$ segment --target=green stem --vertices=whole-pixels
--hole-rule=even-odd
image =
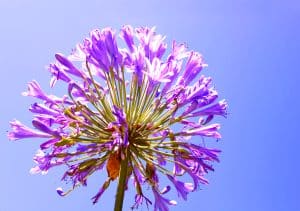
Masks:
[[[114,211],[122,211],[124,196],[124,194],[126,187],[127,174],[128,168],[128,155],[126,150],[125,152],[125,158],[122,160],[121,161],[120,171],[118,185],[117,189],[116,198],[115,202]]]

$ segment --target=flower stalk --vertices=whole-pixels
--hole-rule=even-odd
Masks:
[[[118,183],[116,194],[116,198],[114,207],[114,211],[122,211],[124,198],[126,187],[127,189],[127,184],[126,184],[128,172],[128,156],[126,151],[124,154],[124,159],[121,160],[120,169],[120,171]]]

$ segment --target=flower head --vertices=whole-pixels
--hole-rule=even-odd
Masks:
[[[58,195],[64,196],[80,185],[87,185],[87,180],[94,172],[107,170],[107,179],[93,198],[95,204],[113,180],[118,179],[128,188],[127,183],[132,178],[136,192],[134,209],[144,202],[148,206],[153,204],[155,210],[166,211],[169,205],[175,205],[176,201],[167,199],[164,195],[173,189],[169,185],[161,192],[160,177],[165,176],[181,198],[186,200],[188,193],[196,190],[199,184],[206,184],[205,174],[213,170],[212,162],[217,161],[220,150],[208,148],[203,143],[203,137],[221,138],[219,131],[220,123],[209,124],[215,116],[226,116],[227,104],[225,100],[217,101],[218,93],[211,85],[212,79],[199,74],[206,65],[201,55],[197,52],[188,50],[185,44],[179,44],[174,41],[169,54],[165,55],[167,48],[165,37],[156,33],[154,28],[143,27],[135,29],[130,26],[124,26],[120,31],[119,36],[125,43],[126,48],[120,48],[118,43],[118,34],[110,28],[92,30],[88,38],[84,39],[69,56],[55,54],[56,61],[47,68],[53,76],[49,85],[54,86],[58,82],[67,83],[67,96],[58,97],[45,93],[37,81],[29,82],[27,91],[22,95],[36,97],[39,101],[29,107],[34,116],[32,129],[15,120],[11,122],[12,131],[8,133],[9,139],[14,140],[26,138],[43,138],[48,139],[40,145],[40,149],[34,159],[37,165],[31,169],[31,173],[45,173],[54,166],[64,165],[67,169],[61,179],[71,181],[72,185],[68,191],[57,188]],[[150,198],[144,190],[148,185],[154,194]],[[180,177],[188,175],[191,180],[187,182],[180,181]]]

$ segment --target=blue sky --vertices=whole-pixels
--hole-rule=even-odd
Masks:
[[[56,187],[61,186],[60,177],[61,169],[55,170],[45,176],[29,174],[29,170],[34,164],[32,158],[41,140],[25,140],[18,142],[9,142],[6,137],[6,132],[9,128],[9,121],[15,118],[30,124],[31,116],[27,109],[32,101],[19,94],[26,89],[26,83],[34,79],[38,80],[46,90],[50,91],[48,85],[50,76],[44,67],[53,60],[56,52],[67,53],[93,29],[109,26],[118,29],[125,24],[136,26],[156,26],[159,33],[166,35],[168,41],[175,39],[182,42],[187,42],[190,49],[195,49],[203,54],[209,66],[203,73],[212,76],[221,96],[228,100],[230,114],[226,120],[220,120],[223,124],[222,131],[223,139],[213,145],[222,149],[221,162],[215,166],[217,171],[209,175],[210,185],[195,193],[190,194],[187,202],[180,202],[173,210],[240,211],[267,211],[300,210],[299,193],[300,188],[299,151],[300,146],[298,136],[300,111],[300,97],[298,85],[300,81],[299,67],[300,35],[300,2],[295,0],[278,1],[244,0],[208,0],[166,1],[120,0],[103,1],[99,0],[82,1],[68,1],[0,0],[0,35],[1,49],[0,53],[1,73],[0,81],[1,95],[0,111],[1,115],[0,123],[1,139],[0,146],[1,174],[0,211],[37,211],[70,210],[74,211],[91,210],[112,210],[115,191],[114,185],[96,205],[92,205],[90,198],[95,194],[102,183],[104,176],[100,174],[92,179],[87,188],[79,188],[66,198],[60,198],[55,191]],[[133,199],[129,194],[123,209],[128,211]]]

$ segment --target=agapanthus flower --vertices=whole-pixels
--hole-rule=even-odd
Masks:
[[[198,189],[199,185],[208,183],[204,175],[213,170],[212,163],[218,160],[220,150],[207,147],[204,142],[206,138],[220,139],[220,124],[211,122],[215,116],[226,116],[227,104],[225,100],[218,100],[218,93],[212,85],[212,78],[202,75],[203,68],[207,66],[201,54],[187,49],[186,45],[173,41],[168,52],[165,37],[156,33],[154,28],[142,27],[134,29],[128,25],[122,28],[118,35],[112,28],[96,29],[90,32],[90,36],[77,45],[70,55],[56,54],[55,59],[48,69],[52,75],[50,82],[51,88],[58,82],[65,83],[67,88],[65,95],[59,97],[45,93],[37,82],[33,81],[28,84],[28,90],[22,95],[37,98],[38,102],[33,103],[29,109],[33,114],[32,128],[26,126],[17,120],[11,122],[12,131],[7,134],[10,140],[29,138],[42,138],[47,140],[40,144],[40,148],[34,158],[36,166],[31,169],[31,173],[47,173],[53,166],[65,166],[66,170],[62,177],[63,181],[71,182],[70,189],[64,190],[59,187],[56,192],[63,197],[79,186],[86,186],[89,177],[96,172],[107,172],[107,180],[100,184],[98,192],[92,199],[94,203],[98,202],[113,181],[118,180],[118,187],[115,205],[115,210],[121,210],[125,191],[132,187],[136,192],[133,208],[137,208],[141,205],[154,206],[154,210],[164,211],[177,202],[167,196],[169,191],[173,191],[185,201],[189,193]],[[132,181],[134,185],[128,185]],[[125,41],[120,45],[121,40]]]

